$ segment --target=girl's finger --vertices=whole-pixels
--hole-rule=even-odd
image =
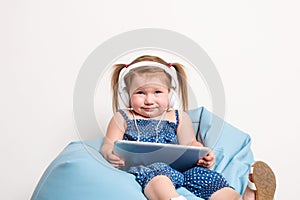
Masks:
[[[117,161],[121,160],[119,157],[113,154],[110,154],[108,157],[109,160],[113,161]]]

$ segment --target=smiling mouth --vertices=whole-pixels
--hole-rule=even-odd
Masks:
[[[160,108],[155,106],[153,107],[142,107],[143,110],[147,112],[151,112]]]
[[[151,107],[147,108],[149,107],[143,107],[145,108],[141,108],[146,111],[151,111],[155,109],[155,107]]]

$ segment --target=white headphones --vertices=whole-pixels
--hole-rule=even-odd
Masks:
[[[178,99],[179,99],[177,94],[178,89],[178,85],[177,74],[176,69],[172,66],[169,67],[163,64],[157,62],[149,61],[143,61],[132,64],[128,67],[123,68],[120,73],[119,78],[119,85],[118,90],[119,96],[123,103],[125,107],[129,108],[130,106],[130,97],[127,90],[126,89],[126,85],[124,79],[125,75],[132,69],[140,67],[149,66],[158,67],[162,69],[170,75],[172,80],[171,81],[171,89],[169,93],[169,108],[174,108],[172,107],[177,106],[176,103],[178,103]]]

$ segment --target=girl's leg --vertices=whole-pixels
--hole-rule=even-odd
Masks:
[[[248,187],[247,186],[242,198],[237,192],[230,188],[224,188],[217,191],[211,196],[210,200],[254,200],[256,199],[255,195],[255,191],[251,189]]]
[[[246,189],[243,195],[243,200],[255,200],[256,199],[255,195],[255,191],[250,189],[249,187],[246,187]]]
[[[210,198],[210,200],[240,200],[241,198],[241,197],[236,191],[229,187],[224,187],[226,188],[223,188],[215,192]]]
[[[131,167],[129,172],[135,175],[138,183],[142,186],[144,193],[148,199],[153,200],[168,200],[175,197],[179,196],[176,191],[176,187],[180,187],[182,185],[184,177],[183,174],[173,169],[165,163],[154,163],[147,166],[143,166]]]
[[[184,172],[184,180],[183,187],[184,187],[188,190],[193,193],[197,196],[202,198],[206,200],[210,199],[214,199],[216,200],[220,199],[224,200],[231,199],[236,199],[232,197],[239,197],[239,195],[232,189],[231,188],[229,184],[226,180],[220,173],[210,170],[209,169],[196,166],[196,167],[190,169]],[[230,198],[224,198],[228,196]]]
[[[231,188],[224,188],[217,191],[211,196],[210,200],[255,200],[255,192],[249,188],[247,187],[242,197],[235,191]]]
[[[150,180],[144,189],[144,193],[149,200],[169,200],[174,197],[178,197],[179,195],[176,191],[176,190],[172,181],[167,176],[163,175],[159,175],[157,176],[156,176]]]

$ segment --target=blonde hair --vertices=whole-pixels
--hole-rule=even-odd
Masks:
[[[137,58],[128,65],[124,64],[115,64],[111,80],[111,86],[113,93],[112,97],[112,101],[113,111],[116,112],[119,108],[119,100],[118,96],[119,88],[119,77],[121,70],[125,67],[130,67],[132,64],[143,61],[151,61],[160,63],[168,67],[173,66],[176,71],[178,82],[178,90],[180,99],[181,99],[183,110],[188,110],[188,99],[186,75],[183,65],[176,63],[169,64],[162,59],[156,56],[145,55]],[[161,78],[165,82],[169,89],[171,88],[171,80],[172,78],[170,74],[165,72],[163,69],[156,67],[150,67],[146,66],[144,67],[135,68],[131,70],[125,75],[124,80],[127,90],[127,92],[130,85],[131,85],[131,81],[134,76],[137,75],[152,73],[163,72],[166,74],[165,79]]]

